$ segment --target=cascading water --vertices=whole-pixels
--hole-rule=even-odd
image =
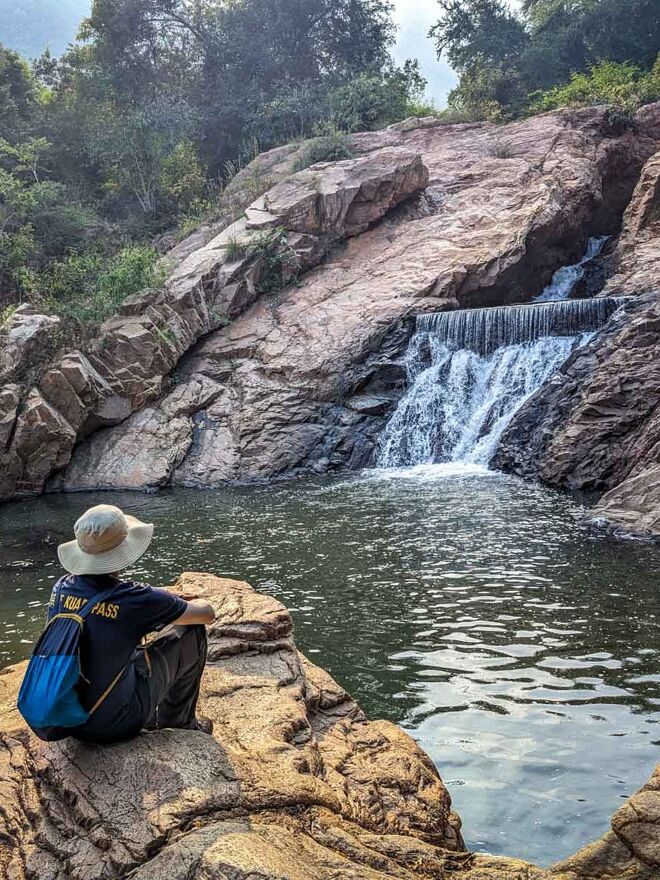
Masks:
[[[545,302],[562,300],[568,298],[578,282],[583,278],[590,262],[600,255],[605,245],[609,240],[608,236],[590,238],[585,253],[578,263],[560,268],[554,275],[551,282],[535,300],[537,302]]]
[[[554,374],[575,348],[586,343],[622,302],[617,297],[587,300],[567,300],[559,302],[439,313],[419,317],[405,358],[409,389],[388,423],[381,439],[377,464],[382,467],[399,467],[442,462],[455,462],[487,465],[493,456],[503,431],[523,402]]]

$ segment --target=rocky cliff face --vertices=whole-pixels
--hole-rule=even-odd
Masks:
[[[296,652],[289,613],[276,600],[256,593],[246,584],[199,574],[186,574],[176,586],[207,597],[218,611],[217,622],[211,627],[209,661],[203,681],[202,710],[215,721],[214,735],[168,730],[146,734],[128,743],[99,747],[69,741],[43,745],[26,730],[14,706],[24,664],[3,670],[0,682],[0,875],[10,880],[114,880],[129,876],[143,880],[320,880],[581,880],[652,880],[660,870],[660,771],[614,815],[611,832],[572,858],[545,871],[516,859],[476,855],[465,851],[458,818],[451,810],[449,795],[430,759],[395,724],[367,720],[355,702],[324,672]]]
[[[566,363],[558,375],[525,404],[504,434],[495,464],[526,477],[541,479],[554,486],[605,493],[596,507],[596,515],[637,532],[660,535],[660,153],[656,153],[646,164],[624,217],[622,232],[613,256],[614,271],[602,292],[607,295],[622,295],[631,297],[603,333]]]
[[[499,128],[488,124],[446,126],[433,119],[408,121],[384,131],[352,136],[354,159],[319,165],[293,175],[293,163],[304,154],[304,147],[282,147],[257,159],[235,185],[267,180],[272,186],[229,229],[203,229],[171,252],[179,263],[164,289],[133,296],[105,326],[91,352],[68,351],[53,363],[21,376],[8,371],[0,397],[0,425],[4,433],[0,498],[39,493],[52,473],[51,489],[155,487],[171,483],[200,486],[306,470],[319,472],[341,465],[358,466],[369,462],[385,416],[401,391],[402,372],[393,361],[408,337],[407,316],[443,308],[522,301],[538,291],[558,265],[578,255],[589,233],[615,230],[644,162],[656,151],[659,108],[644,111],[634,132],[612,127],[607,110],[560,111]],[[300,282],[268,295],[269,259],[243,249],[253,235],[275,227],[285,230],[286,246],[304,272]]]

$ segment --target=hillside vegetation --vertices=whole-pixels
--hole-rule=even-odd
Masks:
[[[460,75],[459,83],[449,96],[449,108],[455,115],[467,118],[506,121],[521,115],[573,104],[610,103],[625,111],[660,98],[660,65],[656,62],[660,51],[660,3],[656,0],[523,0],[520,12],[515,12],[505,0],[439,0],[442,16],[431,31],[439,55],[443,54]]]
[[[153,243],[161,232],[178,228],[181,236],[205,219],[232,219],[239,208],[226,185],[258,152],[288,141],[313,137],[302,164],[350,157],[349,132],[377,129],[407,116],[437,112],[419,104],[424,84],[414,60],[395,67],[389,51],[395,36],[390,4],[381,0],[93,0],[90,17],[82,22],[76,42],[59,58],[47,51],[31,63],[0,45],[0,309],[26,299],[62,314],[73,328],[89,333],[131,292],[161,283],[164,271]],[[451,96],[446,121],[481,119],[502,121],[568,104],[612,103],[624,125],[637,105],[660,98],[660,4],[655,0],[526,0],[518,15],[502,0],[439,0],[439,19],[429,35],[461,76]],[[269,184],[267,177],[242,184],[256,198]]]

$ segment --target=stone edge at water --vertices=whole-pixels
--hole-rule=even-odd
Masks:
[[[70,741],[42,744],[27,731],[14,706],[24,663],[0,672],[0,876],[9,880],[100,880],[130,876],[139,880],[382,880],[386,878],[438,880],[647,880],[660,876],[660,768],[648,784],[615,814],[610,832],[601,840],[547,872],[516,859],[466,853],[448,793],[429,757],[398,726],[382,721],[368,721],[356,703],[331,677],[296,651],[290,614],[276,599],[255,592],[248,584],[197,573],[186,573],[175,587],[210,599],[218,616],[210,631],[209,663],[203,680],[202,711],[215,721],[214,735],[171,730],[148,734],[128,743],[100,748]]]
[[[553,378],[519,410],[504,434],[495,464],[527,478],[540,479],[552,486],[601,494],[594,516],[622,531],[647,537],[660,538],[660,210],[660,152],[656,152],[646,163],[624,215],[621,234],[612,256],[612,272],[601,295],[627,297],[626,305],[590,345],[576,353]],[[643,115],[653,116],[653,109]]]

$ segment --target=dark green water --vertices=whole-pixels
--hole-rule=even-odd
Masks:
[[[588,525],[578,504],[544,489],[482,471],[438,466],[418,470],[208,492],[178,491],[148,496],[111,493],[100,497],[156,524],[156,539],[133,575],[157,584],[169,584],[182,569],[206,570],[243,579],[281,599],[294,613],[299,647],[327,669],[360,701],[367,713],[400,722],[433,758],[452,793],[470,847],[521,856],[546,864],[577,849],[606,830],[610,814],[649,776],[660,746],[660,547],[614,539]],[[4,664],[25,656],[43,621],[43,606],[58,571],[54,545],[68,537],[74,519],[100,496],[52,496],[0,509],[2,548],[0,552],[0,660]]]

